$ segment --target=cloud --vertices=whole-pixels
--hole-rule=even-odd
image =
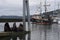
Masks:
[[[4,6],[9,7],[11,6],[14,7],[12,6],[17,7],[20,6],[18,7],[22,6],[23,3],[22,0],[0,0],[0,6]]]
[[[23,15],[23,0],[0,0],[0,11],[1,9],[0,14],[1,15]],[[29,0],[30,10],[30,14],[34,14],[34,12],[36,12],[38,8],[39,5],[40,7],[40,0]],[[55,1],[57,1],[58,3],[59,0],[47,0],[47,4],[50,4],[50,6],[46,8],[49,8],[46,10],[51,11],[49,10],[54,10],[54,8],[54,6],[56,6],[55,8],[57,8],[57,5],[58,4],[54,5],[54,2]],[[44,0],[41,0],[42,4],[42,9],[44,12]]]
[[[38,0],[29,0],[29,2],[30,6],[40,4],[40,0],[36,1]]]
[[[2,7],[0,9],[0,15],[19,15],[19,16],[23,15],[22,12],[22,8],[18,8],[8,7],[10,8],[4,7],[6,8]]]

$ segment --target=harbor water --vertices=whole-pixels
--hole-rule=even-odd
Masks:
[[[16,36],[10,37],[3,37],[1,38],[0,36],[0,40],[60,40],[60,24],[56,24],[46,25],[36,24],[32,24],[31,22],[31,26],[30,29],[31,33],[24,35],[21,37],[14,37]],[[6,23],[0,23],[0,31],[1,33],[4,29],[4,24]],[[14,26],[13,25],[13,22],[9,23],[10,27]],[[28,23],[26,21],[26,30],[28,30],[28,24],[27,26]],[[20,23],[21,23],[23,22],[18,22],[16,23],[17,27],[18,27]]]

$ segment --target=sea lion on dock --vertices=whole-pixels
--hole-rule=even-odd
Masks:
[[[4,26],[4,32],[8,32],[11,31],[10,27],[7,21]]]
[[[17,29],[15,21],[12,28],[12,31],[17,32]]]
[[[24,31],[23,24],[20,24],[18,28],[18,32],[23,32]]]

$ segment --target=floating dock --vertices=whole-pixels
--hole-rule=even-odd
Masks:
[[[29,31],[25,31],[23,32],[2,32],[0,33],[0,37],[12,36],[17,36],[24,35],[30,33]]]

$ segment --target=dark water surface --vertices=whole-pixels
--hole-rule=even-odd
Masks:
[[[30,29],[31,27],[31,33],[24,35],[16,37],[18,36],[16,36],[4,37],[0,37],[0,40],[60,40],[60,25],[58,24],[46,25],[33,24],[32,23]],[[1,31],[5,30],[3,28],[4,23],[2,23],[0,24],[1,28],[0,26],[0,31]],[[10,23],[11,27],[13,23]],[[28,28],[27,26],[26,29]],[[16,23],[18,24],[20,23]],[[17,25],[17,26],[18,26],[19,25]]]

